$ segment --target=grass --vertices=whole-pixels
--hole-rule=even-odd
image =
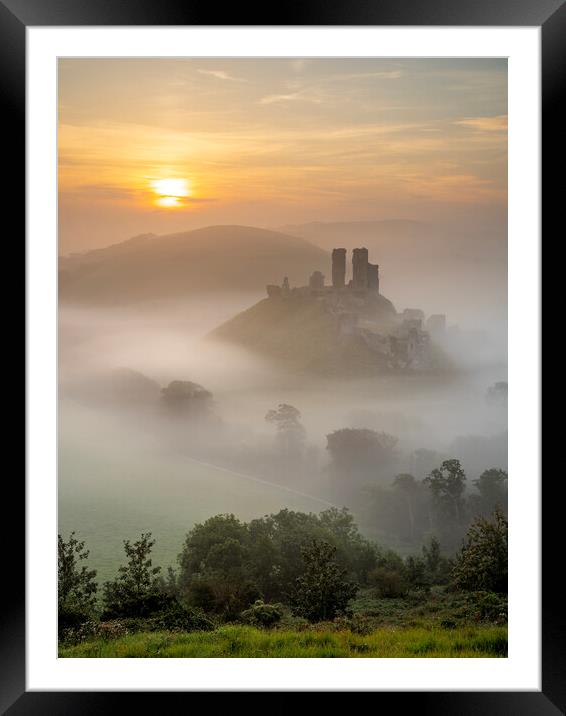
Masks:
[[[380,628],[367,635],[356,634],[348,630],[263,630],[247,626],[227,625],[210,632],[173,633],[169,632],[140,632],[114,639],[97,639],[74,646],[60,646],[59,657],[71,658],[173,658],[217,657],[228,658],[342,658],[346,657],[379,658],[414,658],[429,657],[436,658],[457,657],[462,658],[507,657],[507,626],[469,626],[450,629],[434,628]]]

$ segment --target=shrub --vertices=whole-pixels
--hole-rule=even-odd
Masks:
[[[211,584],[205,579],[196,578],[191,582],[187,590],[186,597],[189,604],[194,607],[201,609],[206,612],[214,612],[216,605],[216,600],[214,590]]]
[[[378,567],[370,572],[369,579],[370,584],[374,587],[379,597],[386,598],[396,598],[405,596],[408,588],[407,583],[403,575],[400,571],[386,567]]]
[[[480,591],[469,594],[468,599],[474,618],[480,621],[485,621],[494,622],[498,624],[503,624],[507,622],[507,616],[508,604],[506,595],[485,591]]]
[[[205,631],[209,631],[215,628],[214,622],[206,616],[199,610],[184,606],[175,601],[168,609],[147,620],[147,629],[151,631],[157,631],[162,630],[180,632]]]
[[[427,567],[425,562],[422,558],[413,556],[406,557],[405,566],[405,572],[408,582],[413,590],[428,590],[430,586],[431,580],[430,575],[427,571]]]
[[[172,601],[172,597],[166,594],[163,588],[163,582],[159,576],[160,567],[153,567],[150,555],[155,541],[151,539],[151,533],[141,534],[141,539],[131,544],[129,540],[124,540],[124,549],[128,558],[127,564],[120,567],[118,571],[118,577],[114,580],[104,584],[104,611],[102,615],[103,619],[134,617],[147,617],[168,607]]]
[[[305,617],[313,622],[329,620],[340,614],[345,613],[349,602],[356,594],[359,586],[344,579],[347,571],[340,568],[334,560],[337,549],[329,543],[316,540],[312,540],[311,544],[301,549],[304,565],[304,573],[296,579],[295,588],[291,596],[291,600],[294,614]]]
[[[201,609],[207,613],[217,614],[227,621],[239,618],[240,613],[256,601],[261,596],[255,584],[239,575],[229,576],[218,574],[203,578],[196,578],[189,586],[186,592],[186,599],[191,606]]]
[[[338,617],[333,621],[339,630],[348,630],[355,634],[366,636],[374,632],[376,628],[376,619],[360,614],[354,614],[350,617]]]
[[[69,540],[65,541],[62,536],[58,534],[58,629],[60,639],[68,629],[74,629],[91,618],[95,609],[97,586],[95,579],[97,570],[89,570],[84,561],[89,557],[89,551],[85,549],[85,541],[79,541],[75,536],[75,532],[71,532]]]
[[[89,611],[82,610],[74,608],[60,608],[58,612],[58,631],[59,639],[65,640],[70,632],[78,629],[83,624],[91,620],[91,615]]]
[[[123,595],[114,599],[106,598],[106,607],[101,616],[102,620],[108,621],[117,619],[134,618],[138,618],[143,619],[168,610],[174,602],[173,598],[162,592],[157,591],[144,594],[137,597],[132,596],[128,598]]]
[[[60,638],[62,643],[73,644],[77,644],[88,640],[99,639],[108,640],[118,638],[126,635],[131,631],[122,621],[106,621],[100,622],[92,620],[88,620],[74,627],[66,629]]]
[[[275,626],[276,629],[295,631],[304,631],[310,629],[311,626],[309,621],[303,617],[297,616],[289,612],[285,612],[279,622]]]
[[[280,621],[284,613],[282,604],[266,604],[262,600],[258,600],[249,608],[241,613],[241,619],[246,623],[257,626],[266,627],[271,627]]]
[[[480,517],[473,523],[468,531],[464,545],[453,569],[452,575],[455,586],[459,589],[467,591],[485,591],[503,593],[507,593],[507,551],[508,529],[507,516],[499,509],[495,509],[492,521]]]

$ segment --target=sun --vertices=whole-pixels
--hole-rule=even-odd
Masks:
[[[156,205],[166,208],[173,208],[183,206],[183,199],[191,195],[191,188],[190,183],[187,179],[177,178],[165,178],[161,179],[155,179],[150,182],[153,192],[159,196],[155,200]]]

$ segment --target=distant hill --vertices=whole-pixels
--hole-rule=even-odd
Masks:
[[[389,242],[396,242],[400,240],[411,243],[418,242],[414,248],[418,248],[418,243],[421,239],[432,238],[435,234],[435,230],[431,225],[423,222],[409,220],[394,219],[390,220],[335,222],[313,222],[302,224],[290,224],[277,228],[282,232],[302,237],[322,247],[330,249],[338,245],[349,249],[363,245],[370,249],[370,253],[380,249],[388,249]]]
[[[248,349],[270,357],[292,372],[316,373],[322,375],[373,375],[381,371],[374,354],[360,337],[341,335],[339,318],[327,309],[324,302],[303,296],[297,296],[285,300],[265,298],[247,310],[240,313],[211,332],[210,338],[243,345]],[[367,307],[368,312],[385,325],[394,320],[396,310],[389,300],[376,294]]]
[[[70,380],[63,382],[64,392],[78,402],[83,402],[101,405],[118,405],[137,409],[145,405],[151,406],[157,403],[161,396],[161,388],[160,384],[137,371],[127,368],[121,367],[108,371],[101,371],[87,378],[83,377],[79,380]]]
[[[283,276],[288,275],[291,284],[305,285],[313,270],[327,270],[330,260],[327,253],[304,239],[279,232],[245,226],[228,225],[208,227],[191,231],[160,236],[148,233],[105,248],[59,258],[59,295],[62,302],[102,305],[125,304],[163,299],[189,297],[198,294],[227,291],[263,292],[267,283],[281,283]]]
[[[467,259],[506,260],[506,237],[493,228],[491,232],[468,229],[461,227],[448,227],[420,221],[394,219],[375,221],[321,222],[286,225],[277,229],[283,233],[299,236],[320,247],[329,250],[339,245],[349,249],[363,245],[367,247],[377,264],[402,259],[410,260],[415,258],[446,256],[448,251],[452,259]]]

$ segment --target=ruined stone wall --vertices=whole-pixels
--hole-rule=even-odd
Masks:
[[[334,288],[344,288],[345,284],[346,264],[346,248],[334,248],[332,254],[332,284]]]
[[[319,271],[314,271],[311,275],[309,281],[309,287],[314,290],[319,290],[324,289],[324,284],[325,278],[323,274]]]
[[[368,280],[368,289],[379,291],[379,266],[376,264],[368,264],[367,272]]]
[[[353,273],[353,280],[352,285],[354,289],[360,289],[365,290],[368,286],[368,250],[365,248],[354,248],[352,257]]]

